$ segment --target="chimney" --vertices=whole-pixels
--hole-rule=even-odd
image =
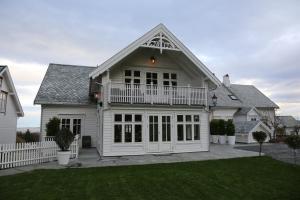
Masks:
[[[223,83],[226,87],[230,87],[230,79],[228,74],[227,74],[223,76]]]

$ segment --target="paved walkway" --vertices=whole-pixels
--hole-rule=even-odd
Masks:
[[[293,150],[289,148],[288,147],[286,144],[280,144],[274,143],[276,144],[266,143],[268,144],[263,144],[262,148],[262,152],[270,156],[275,159],[285,162],[290,163],[294,163]],[[257,144],[254,144],[250,145],[244,145],[236,146],[235,148],[243,150],[251,151],[255,152],[259,152],[259,145]],[[298,150],[296,155],[297,164],[300,165],[300,151]]]
[[[210,152],[181,153],[175,154],[152,155],[132,156],[108,157],[100,158],[95,148],[87,149],[81,149],[80,151],[79,158],[71,161],[70,165],[68,167],[79,167],[83,168],[92,167],[115,166],[130,165],[142,165],[146,164],[169,163],[195,161],[209,160],[234,158],[243,157],[249,157],[258,156],[258,153],[256,152],[247,151],[233,148],[232,146],[226,145],[210,145]],[[31,171],[37,169],[62,169],[67,167],[59,166],[56,162],[50,162],[37,165],[33,165],[15,168],[0,170],[0,176],[9,175],[25,172]]]

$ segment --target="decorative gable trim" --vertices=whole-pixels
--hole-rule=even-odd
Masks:
[[[111,67],[123,59],[139,47],[158,48],[162,53],[163,49],[180,51],[186,55],[188,59],[196,65],[215,85],[220,86],[221,84],[220,80],[200,61],[197,57],[166,28],[163,24],[160,24],[154,28],[132,43],[122,50],[100,65],[88,76],[94,78],[106,71]]]

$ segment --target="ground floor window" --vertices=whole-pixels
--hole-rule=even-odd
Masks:
[[[142,115],[140,114],[114,114],[114,143],[135,143],[142,142]]]
[[[177,115],[176,123],[177,129],[177,141],[195,141],[200,140],[200,119],[199,115]]]
[[[78,135],[76,134],[81,134],[82,120],[83,119],[75,118],[70,118],[65,117],[61,118],[61,128],[65,128],[71,131],[72,131],[73,134]]]

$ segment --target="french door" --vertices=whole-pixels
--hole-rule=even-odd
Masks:
[[[149,140],[148,151],[151,152],[168,152],[172,151],[172,147],[171,120],[171,115],[149,115],[148,118],[148,128]]]

